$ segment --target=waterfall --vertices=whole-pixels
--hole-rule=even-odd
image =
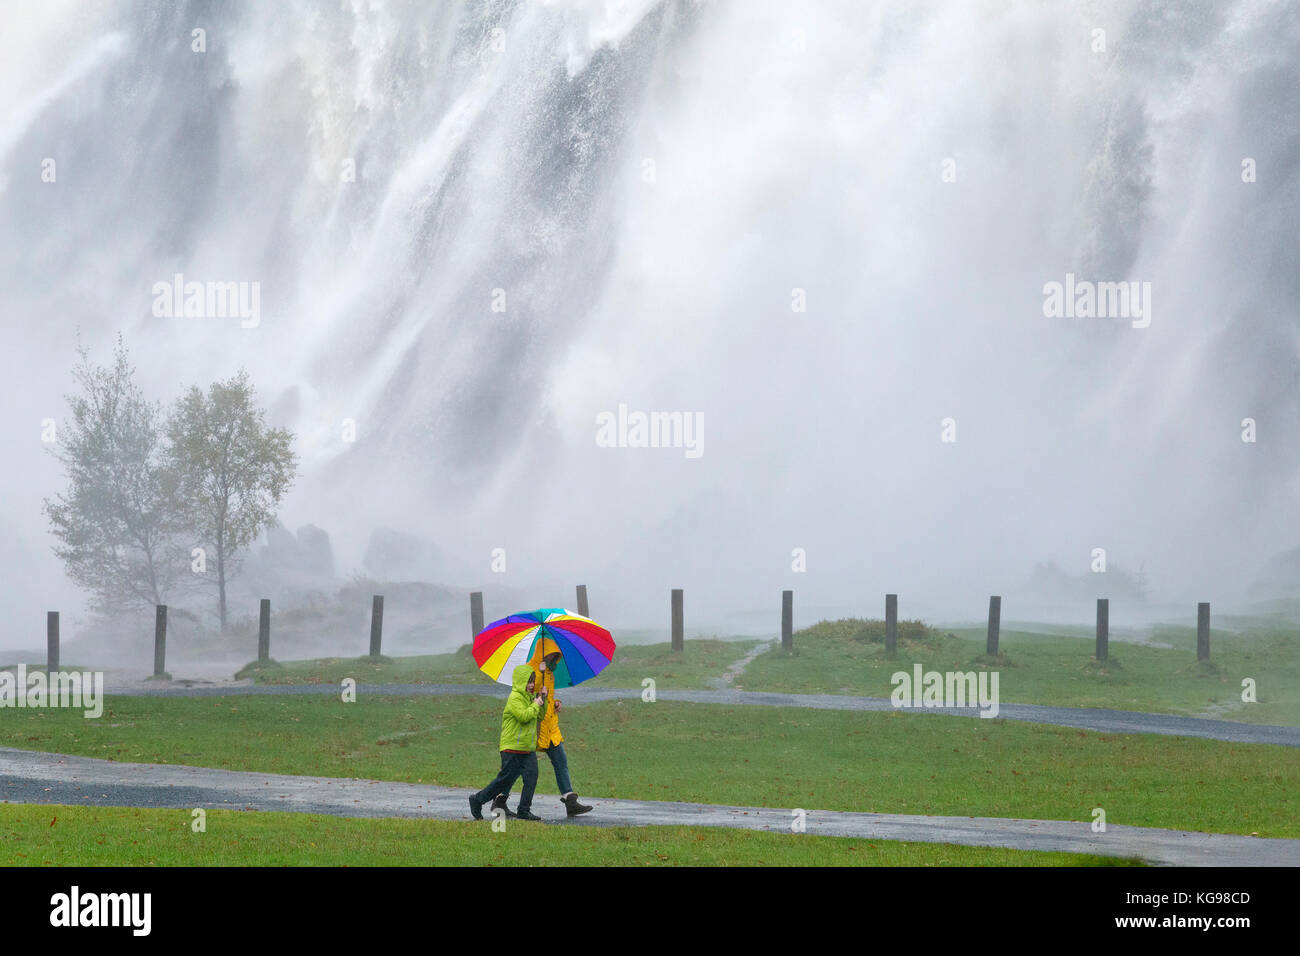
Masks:
[[[379,524],[419,530],[465,569],[459,583],[492,584],[491,549],[505,548],[509,583],[544,590],[583,580],[640,613],[657,616],[674,586],[703,614],[767,606],[782,586],[817,604],[875,606],[886,589],[904,594],[904,611],[978,615],[987,596],[1019,585],[1041,559],[1083,572],[1095,547],[1125,569],[1144,565],[1156,594],[1181,602],[1240,592],[1271,553],[1297,545],[1300,136],[1300,10],[1267,2],[871,3],[860,0],[283,0],[279,2],[121,2],[31,6],[0,42],[0,267],[11,410],[4,524],[7,621],[69,598],[38,509],[60,480],[38,437],[42,418],[62,418],[77,329],[101,359],[121,331],[147,388],[161,399],[247,366],[273,419],[298,433],[302,476],[284,507],[285,523],[326,527],[345,566]],[[1066,280],[1150,283],[1150,322],[1044,315],[1044,286]],[[259,284],[260,320],[155,315],[153,287],[174,278]],[[620,408],[699,416],[703,450],[599,447],[596,421]],[[807,573],[791,572],[795,549],[807,553]],[[1256,421],[1257,442],[1241,441],[1245,418]]]

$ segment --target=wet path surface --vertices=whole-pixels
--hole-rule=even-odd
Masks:
[[[319,813],[350,817],[401,817],[469,820],[468,789],[357,779],[280,775],[182,766],[125,763],[0,747],[0,802],[188,809],[198,808]],[[807,809],[805,818],[806,834],[1135,857],[1154,863],[1183,866],[1300,866],[1300,841],[1110,825],[1104,833],[1093,833],[1089,821],[1077,822],[863,813]],[[594,812],[569,821],[554,796],[538,796],[533,810],[548,823],[569,826],[691,825],[791,833],[795,810],[652,801],[590,799]],[[508,826],[543,826],[510,820]]]

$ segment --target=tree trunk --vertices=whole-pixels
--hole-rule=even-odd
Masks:
[[[226,634],[227,626],[227,613],[226,588],[223,547],[219,540],[217,557],[218,571],[219,607],[220,629],[222,634]]]

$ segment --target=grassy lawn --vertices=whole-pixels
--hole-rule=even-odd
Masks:
[[[339,684],[344,678],[351,677],[359,683],[490,683],[489,678],[479,670],[467,646],[454,653],[396,658],[330,658],[315,660],[279,662],[263,667],[251,666],[240,674],[265,684]],[[697,639],[687,642],[682,653],[673,653],[668,644],[619,646],[609,666],[596,678],[583,685],[595,687],[641,687],[642,678],[654,678],[657,688],[688,689],[706,689],[709,679],[721,675],[731,663],[741,658],[759,642],[751,640],[729,641],[714,639]]]
[[[1109,823],[1300,838],[1300,749],[1152,735],[1110,735],[1045,725],[895,712],[865,713],[622,700],[571,707],[562,721],[575,785],[584,797],[679,800],[774,807],[1090,821],[1093,807],[1104,807]],[[501,702],[475,697],[363,697],[351,705],[330,696],[187,698],[109,697],[101,719],[85,720],[77,710],[0,710],[0,744],[126,761],[183,764],[283,773],[372,778],[478,788],[496,772]],[[542,766],[539,794],[555,794],[550,766]]]
[[[913,641],[901,630],[896,658],[888,658],[873,632],[868,640],[859,640],[869,622],[824,622],[796,633],[792,655],[777,647],[756,657],[737,682],[745,690],[840,694],[886,697],[892,692],[891,675],[919,663],[927,670],[958,671],[999,670],[1000,701],[1074,707],[1093,707],[1202,716],[1261,723],[1300,725],[1300,632],[1273,622],[1246,623],[1238,632],[1211,632],[1212,661],[1204,665],[1196,661],[1195,628],[1159,627],[1152,640],[1172,646],[1165,648],[1110,641],[1110,659],[1104,667],[1094,661],[1095,639],[1002,630],[999,662],[985,660],[985,630],[961,629],[951,632],[917,632]],[[1258,703],[1241,703],[1242,678],[1254,678]]]
[[[258,684],[291,685],[326,684],[338,685],[347,677],[361,683],[438,684],[487,683],[489,679],[480,671],[470,653],[459,651],[447,654],[372,658],[367,656],[347,658],[326,658],[283,662],[275,661],[261,665],[254,662],[248,665],[235,676],[242,678],[251,678]]]
[[[735,866],[1089,866],[1134,865],[1133,861],[1087,855],[689,827],[601,828],[511,823],[499,833],[488,823],[398,819],[351,819],[322,815],[208,810],[203,833],[193,833],[189,810],[9,805],[0,807],[0,865],[320,866],[541,865],[668,866],[672,865]]]

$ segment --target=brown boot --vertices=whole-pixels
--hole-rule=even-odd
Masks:
[[[574,792],[569,792],[562,797],[562,802],[565,804],[568,816],[571,817],[586,813],[592,810],[591,806],[584,805],[578,802],[578,795]]]

